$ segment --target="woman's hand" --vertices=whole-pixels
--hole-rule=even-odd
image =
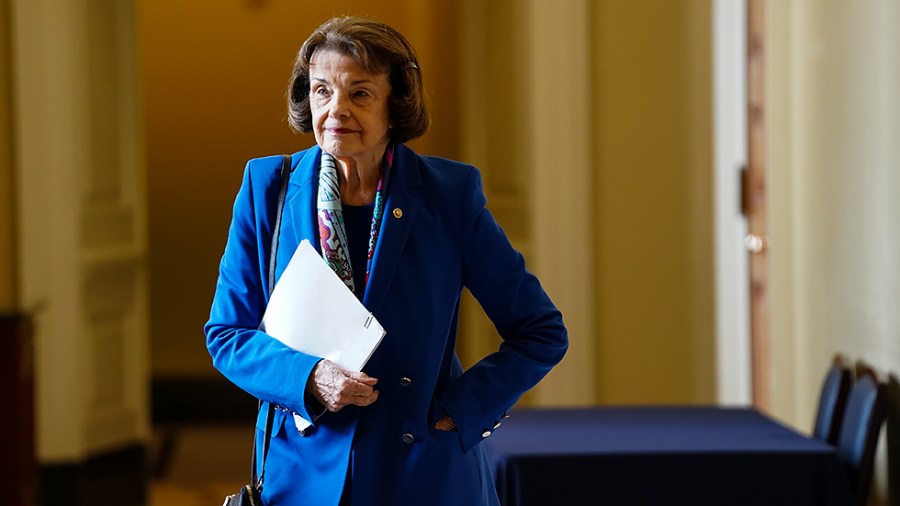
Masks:
[[[455,423],[452,418],[448,416],[444,416],[439,420],[435,423],[434,428],[439,430],[446,431],[455,431],[456,427]]]
[[[373,389],[378,380],[361,372],[346,371],[333,362],[323,359],[315,367],[307,385],[307,389],[328,411],[336,412],[348,405],[366,406],[374,402],[378,397],[379,392]]]

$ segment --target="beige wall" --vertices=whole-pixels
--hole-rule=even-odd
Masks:
[[[773,322],[776,362],[776,409],[786,418],[800,425],[810,423],[815,406],[811,401],[832,354],[839,350],[888,370],[900,370],[900,314],[896,309],[900,303],[900,231],[897,227],[900,211],[896,194],[900,184],[900,118],[900,39],[893,25],[900,20],[900,5],[890,1],[852,2],[800,1],[771,8],[770,53],[779,57],[772,62],[769,89],[772,114],[769,140],[773,247],[773,305],[785,308]]]
[[[570,331],[570,353],[526,403],[555,404],[663,402],[670,403],[713,402],[715,393],[712,290],[710,5],[703,2],[650,2],[634,3],[567,0],[548,6],[540,1],[501,0],[490,2],[471,0],[462,18],[465,29],[464,158],[483,169],[490,208],[563,312]],[[496,345],[489,321],[472,321],[474,304],[463,307],[467,334],[462,341],[463,358],[471,362]]]
[[[593,237],[597,258],[597,370],[598,400],[605,403],[685,402],[713,402],[715,398],[713,304],[711,143],[710,4],[703,2],[657,0],[638,2],[603,1],[594,3],[594,104],[596,176],[593,189],[596,224]]]
[[[205,348],[202,327],[207,317],[233,203],[245,162],[252,157],[298,150],[312,145],[313,137],[291,134],[286,122],[284,93],[294,56],[306,36],[321,22],[336,14],[355,14],[378,18],[396,27],[409,38],[418,51],[433,109],[433,127],[427,137],[414,144],[424,152],[458,158],[459,124],[456,61],[456,15],[451,3],[412,0],[377,3],[362,0],[321,3],[299,2],[187,2],[171,0],[143,0],[138,2],[139,26],[146,125],[151,267],[152,369],[155,376],[216,375]]]
[[[16,216],[15,209],[12,143],[11,92],[10,86],[11,78],[9,74],[11,53],[9,27],[9,0],[0,0],[0,312],[17,310],[16,289],[16,263],[15,220]]]

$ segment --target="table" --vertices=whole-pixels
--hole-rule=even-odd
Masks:
[[[656,504],[726,505],[848,505],[852,496],[849,470],[832,446],[793,431],[752,409],[705,407],[615,407],[516,411],[484,444],[493,467],[498,494],[504,506]]]

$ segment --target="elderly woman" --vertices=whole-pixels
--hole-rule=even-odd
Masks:
[[[362,371],[345,371],[330,361],[294,350],[258,330],[269,295],[266,283],[282,156],[250,160],[238,195],[205,335],[214,366],[237,385],[264,402],[257,423],[257,462],[260,466],[268,404],[275,406],[262,497],[266,505],[491,505],[499,503],[481,442],[499,428],[512,405],[564,357],[568,339],[560,314],[486,208],[479,172],[470,165],[416,154],[402,143],[423,135],[429,126],[419,61],[407,40],[392,28],[371,20],[343,17],[326,21],[304,42],[297,56],[288,92],[289,121],[294,130],[314,133],[316,146],[292,155],[274,271],[279,277],[301,240],[308,239],[388,332]],[[498,350],[464,371],[454,351],[462,288],[469,288],[505,340]],[[292,413],[314,421],[313,427],[298,431]]]

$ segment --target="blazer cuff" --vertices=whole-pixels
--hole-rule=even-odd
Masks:
[[[492,435],[502,424],[502,420],[510,416],[505,412],[496,417],[488,417],[466,416],[467,410],[461,407],[450,406],[449,404],[439,400],[438,404],[443,411],[452,418],[456,426],[456,431],[459,437],[461,448],[464,453],[468,452],[478,444]]]
[[[285,406],[294,413],[304,418],[315,425],[315,419],[319,416],[324,413],[325,409],[308,393],[307,386],[311,375],[316,365],[323,359],[306,355],[302,359],[297,361],[289,377],[302,385],[303,391],[302,401],[295,405]]]

